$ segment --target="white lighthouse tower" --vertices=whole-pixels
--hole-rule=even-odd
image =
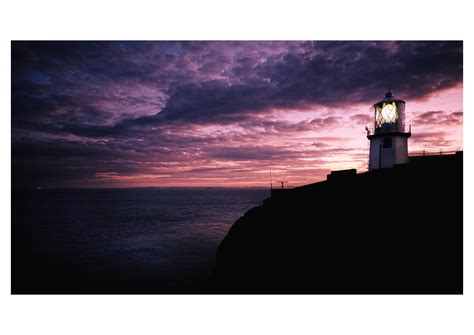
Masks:
[[[408,151],[408,139],[411,135],[411,129],[405,133],[405,101],[394,97],[389,89],[384,98],[373,105],[374,115],[374,127],[373,132],[366,128],[367,132],[367,137],[370,142],[369,170],[392,167],[396,164],[403,164],[409,162]]]

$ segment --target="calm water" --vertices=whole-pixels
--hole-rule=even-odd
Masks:
[[[264,189],[170,189],[148,188],[144,189],[92,189],[42,190],[15,192],[13,196],[12,266],[21,270],[15,280],[34,290],[35,285],[52,288],[59,286],[68,291],[81,290],[81,286],[140,285],[155,287],[158,291],[195,289],[204,285],[214,265],[216,249],[233,223],[249,209],[262,203],[269,195],[269,191]]]

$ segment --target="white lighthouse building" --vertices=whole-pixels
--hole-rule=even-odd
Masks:
[[[367,129],[367,137],[370,141],[369,170],[392,167],[397,164],[409,163],[408,150],[408,139],[411,135],[411,129],[405,133],[405,101],[400,99],[394,98],[390,90],[386,94],[384,98],[373,105],[374,115],[374,127],[373,131]]]

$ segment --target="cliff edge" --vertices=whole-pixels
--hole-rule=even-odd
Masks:
[[[263,205],[250,210],[234,224],[218,248],[215,270],[210,280],[211,291],[218,293],[252,293],[389,294],[399,293],[410,294],[463,294],[463,178],[462,151],[452,155],[446,155],[411,158],[411,163],[359,174],[349,172],[333,172],[326,181],[291,189],[273,191],[272,197],[265,200]]]

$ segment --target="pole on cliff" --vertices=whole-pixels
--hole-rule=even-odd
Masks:
[[[270,168],[270,185],[272,191],[272,179],[271,166]]]
[[[285,188],[284,187],[284,184],[289,182],[287,181],[278,181],[276,182],[281,183],[281,189]]]

